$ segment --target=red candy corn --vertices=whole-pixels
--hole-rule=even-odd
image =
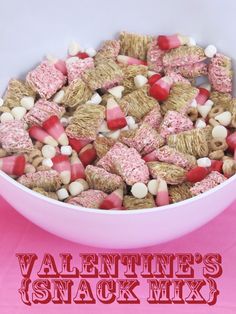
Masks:
[[[84,147],[83,147],[79,153],[79,157],[84,166],[85,167],[90,164],[95,160],[97,156],[96,151],[92,144],[89,144]]]
[[[211,166],[209,168],[210,173],[211,171],[215,171],[222,172],[223,162],[224,161],[218,160],[211,160]]]
[[[118,189],[114,191],[104,199],[100,206],[100,209],[120,209],[122,207],[123,197],[123,189]]]
[[[210,172],[210,170],[204,167],[197,166],[189,171],[188,172],[186,176],[187,181],[194,183],[198,182],[204,179]]]
[[[85,59],[89,57],[89,55],[85,52],[80,52],[77,54],[77,58],[78,57],[81,59]]]
[[[75,151],[79,153],[82,148],[91,142],[90,140],[80,140],[72,138],[68,138],[69,140],[69,144]]]
[[[174,35],[167,36],[159,35],[157,39],[157,43],[160,49],[163,50],[168,50],[174,48],[176,48],[187,43],[188,42],[188,38],[184,36],[178,34],[174,34]]]
[[[169,95],[170,89],[172,84],[172,80],[169,77],[165,76],[160,79],[150,87],[149,92],[151,96],[159,101],[163,101],[167,99]]]
[[[125,116],[117,102],[114,99],[110,98],[107,102],[106,114],[107,124],[109,129],[111,130],[115,130],[120,129],[126,126],[127,124],[127,120],[126,122]]]
[[[54,67],[64,75],[67,76],[67,71],[66,64],[64,60],[59,59],[54,63]]]
[[[33,138],[42,143],[50,145],[56,147],[58,144],[56,140],[52,137],[42,128],[38,126],[32,126],[28,131],[31,138]]]
[[[63,184],[69,184],[71,177],[71,167],[70,162],[68,156],[64,155],[56,155],[56,156],[52,158],[53,166],[52,168],[57,171],[60,175],[61,180]]]
[[[123,55],[118,55],[117,60],[120,63],[127,65],[147,65],[147,62],[142,60],[127,56]]]
[[[199,87],[198,90],[199,88],[199,92],[196,98],[196,100],[197,104],[201,105],[205,104],[205,103],[208,99],[210,95],[209,89],[208,91],[206,88]]]
[[[25,168],[26,162],[25,157],[24,155],[20,155],[18,156],[10,156],[2,158],[0,158],[0,170],[1,170],[9,175],[19,176],[23,175]]]
[[[59,119],[56,115],[54,115],[50,117],[43,123],[43,129],[45,129],[49,135],[50,135],[62,145],[66,145],[65,146],[69,144],[68,138],[61,123]]]
[[[168,205],[170,201],[169,197],[168,188],[167,184],[165,180],[160,179],[158,183],[157,193],[156,198],[156,204],[157,206],[161,206]]]
[[[235,132],[231,134],[226,138],[226,141],[228,145],[230,150],[233,152],[236,150],[236,132]]]
[[[150,86],[151,86],[158,81],[161,77],[162,76],[158,73],[156,74],[155,74],[150,77],[149,76],[148,82]]]
[[[77,153],[73,153],[70,160],[71,162],[71,180],[72,182],[76,180],[81,178],[84,179],[85,177],[85,170],[83,165],[79,158],[78,159]]]

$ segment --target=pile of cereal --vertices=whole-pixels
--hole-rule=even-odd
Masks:
[[[236,173],[236,98],[232,98],[232,67],[230,58],[218,52],[215,46],[210,45],[205,48],[197,46],[193,38],[180,35],[162,36],[155,37],[122,32],[117,40],[106,40],[97,52],[93,47],[83,51],[76,42],[70,43],[66,60],[48,57],[28,73],[25,80],[11,79],[4,95],[0,102],[0,169],[25,186],[48,197],[79,206],[102,209],[143,209],[178,202],[200,194],[222,183]],[[205,84],[199,85],[199,78],[205,80]]]

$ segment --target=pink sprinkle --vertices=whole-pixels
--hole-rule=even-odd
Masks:
[[[0,141],[2,145],[3,149],[10,153],[19,153],[26,152],[32,149],[33,149],[33,145],[28,133],[24,128],[24,122],[15,120],[13,121],[5,122],[0,124]]]
[[[48,99],[54,95],[66,82],[66,77],[58,70],[57,70],[55,66],[47,60],[45,61],[44,61],[38,66],[27,74],[26,80],[31,87],[38,92],[41,97],[45,99]]]
[[[75,205],[79,205],[88,208],[99,208],[100,206],[100,205],[107,196],[107,194],[103,192],[98,190],[94,190],[90,189],[91,190],[84,191],[78,196],[70,199],[68,202],[70,204]]]
[[[147,52],[147,62],[149,69],[158,73],[163,71],[163,65],[162,58],[165,53],[164,51],[159,48],[157,44],[157,40],[156,39],[152,41]]]
[[[193,127],[193,122],[186,116],[176,111],[168,111],[165,115],[160,127],[159,131],[161,135],[161,136],[165,138],[171,134],[175,134],[192,129]]]
[[[34,106],[25,116],[25,121],[30,125],[39,125],[41,126],[43,122],[47,120],[50,116],[57,115],[59,119],[61,117],[62,117],[65,112],[65,109],[57,104],[55,103],[41,99],[36,102]]]
[[[207,191],[226,181],[226,177],[216,171],[213,171],[204,179],[203,180],[196,183],[194,185],[190,190],[191,194],[194,196],[198,195]]]
[[[132,185],[137,182],[141,182],[146,183],[149,177],[149,172],[148,168],[145,164],[145,162],[141,157],[137,150],[133,148],[129,148],[123,144],[118,141],[108,152],[105,156],[100,159],[96,165],[101,166],[106,170],[112,172],[117,172],[123,179],[128,185]]]
[[[157,129],[158,129],[160,125],[162,120],[162,116],[160,111],[160,107],[159,105],[155,107],[144,117],[143,122],[149,124],[152,128]]]
[[[66,61],[66,65],[68,76],[68,80],[69,84],[71,83],[78,78],[81,78],[82,74],[88,69],[94,68],[94,62],[93,58],[88,57],[90,58],[81,59],[73,57],[73,61],[69,59]]]

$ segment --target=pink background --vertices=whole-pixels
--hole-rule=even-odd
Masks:
[[[45,313],[55,314],[53,313],[87,313],[91,314],[96,313],[151,313],[186,313],[201,314],[210,313],[225,314],[236,313],[236,294],[235,290],[236,270],[236,234],[235,229],[236,223],[236,202],[215,219],[206,225],[194,232],[188,235],[178,239],[164,244],[137,250],[129,250],[129,253],[134,252],[140,253],[145,252],[151,253],[158,252],[162,252],[175,253],[180,252],[193,253],[198,252],[203,253],[216,252],[222,254],[223,264],[223,275],[217,279],[218,287],[220,291],[216,305],[212,306],[206,305],[151,305],[147,303],[147,287],[141,286],[137,292],[141,301],[140,305],[120,305],[116,303],[109,305],[103,305],[98,300],[96,305],[80,305],[76,304],[66,305],[56,305],[52,304],[44,305],[35,305],[28,307],[21,302],[18,292],[20,285],[21,277],[17,259],[14,254],[17,252],[33,252],[37,254],[40,260],[44,253],[48,252],[57,257],[60,252],[67,252],[72,254],[74,259],[78,258],[80,253],[87,253],[112,252],[112,250],[106,250],[88,247],[67,241],[46,232],[36,226],[21,216],[8,204],[4,200],[0,198],[0,266],[0,314],[6,314]]]

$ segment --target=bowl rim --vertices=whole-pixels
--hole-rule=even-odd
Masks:
[[[43,195],[28,188],[21,184],[11,177],[0,170],[0,177],[12,184],[21,190],[35,197],[48,202],[55,205],[73,210],[80,211],[88,213],[93,213],[102,215],[106,214],[107,215],[133,215],[156,212],[180,207],[180,206],[189,204],[191,206],[192,203],[210,195],[215,193],[220,190],[229,185],[236,180],[236,174],[229,178],[224,182],[213,188],[199,195],[192,197],[192,198],[175,203],[163,206],[143,209],[121,210],[109,210],[92,208],[88,208],[80,206],[70,204],[58,201]],[[4,198],[2,192],[1,194]]]

